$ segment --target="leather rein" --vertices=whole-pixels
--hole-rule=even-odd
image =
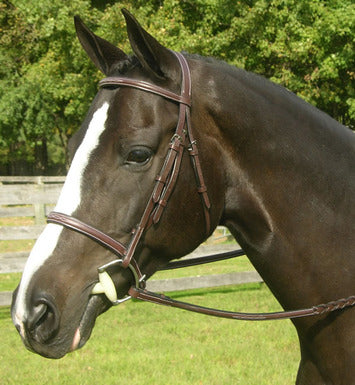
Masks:
[[[197,189],[200,195],[206,224],[206,237],[210,232],[210,202],[200,163],[197,145],[192,133],[190,119],[191,97],[191,77],[187,60],[179,53],[173,52],[178,60],[182,71],[182,82],[180,95],[145,81],[122,77],[108,77],[100,81],[100,88],[130,87],[158,95],[179,105],[178,123],[174,134],[171,139],[164,163],[159,174],[155,179],[155,186],[139,223],[132,231],[131,238],[127,246],[95,228],[67,214],[52,211],[47,218],[47,222],[57,224],[85,235],[115,254],[118,258],[98,268],[99,281],[92,290],[92,294],[105,294],[114,306],[132,298],[214,316],[242,320],[265,320],[295,318],[322,314],[355,305],[355,296],[342,299],[304,309],[271,313],[244,313],[227,311],[199,306],[192,304],[175,300],[163,295],[146,290],[146,281],[134,257],[135,250],[144,232],[154,225],[158,223],[174,189],[178,176],[184,151],[187,147],[196,179]],[[128,290],[128,296],[118,300],[114,283],[107,270],[114,266],[118,266],[131,271],[134,279],[134,285]],[[163,270],[190,266],[217,261],[244,255],[242,250],[235,251],[192,259],[170,262]]]

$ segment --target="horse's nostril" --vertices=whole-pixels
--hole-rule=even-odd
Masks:
[[[45,319],[46,314],[48,309],[46,304],[45,303],[41,303],[37,305],[32,309],[31,317],[28,320],[28,326],[30,330],[31,330],[42,323]]]
[[[58,330],[59,322],[58,312],[54,304],[52,304],[49,300],[44,298],[40,298],[35,302],[36,304],[32,309],[30,314],[27,320],[27,329],[31,337],[38,342],[43,343],[47,342],[56,335]]]

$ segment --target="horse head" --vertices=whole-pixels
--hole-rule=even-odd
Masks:
[[[163,96],[132,87],[118,86],[110,83],[100,88],[81,127],[69,142],[71,165],[55,210],[101,230],[124,245],[130,243],[132,232],[140,222],[150,196],[155,188],[172,142],[181,113],[180,103]],[[49,222],[38,239],[27,261],[20,284],[14,293],[12,309],[13,320],[26,346],[33,351],[50,358],[60,358],[70,351],[82,347],[89,338],[97,316],[109,309],[111,303],[104,294],[91,294],[98,280],[97,268],[115,259],[111,252],[90,239],[59,224]],[[223,191],[218,188],[223,177],[222,167],[213,160],[219,150],[215,147],[212,133],[202,136],[198,128],[207,124],[200,103],[198,85],[194,84],[191,120],[196,140],[204,150],[199,153],[211,204],[203,209],[199,190],[196,186],[196,174],[187,149],[181,152],[180,169],[168,203],[163,199],[158,203],[164,207],[164,212],[146,228],[135,248],[134,255],[140,270],[148,277],[170,260],[187,254],[199,245],[218,224],[223,211]],[[151,84],[174,95],[180,95],[183,74],[176,54],[161,45],[139,25],[127,11],[123,11],[126,20],[128,35],[134,55],[130,56],[90,31],[78,17],[75,21],[78,38],[93,63],[109,78],[134,79],[145,84]],[[119,299],[124,297],[135,279],[129,270],[116,266],[109,271]],[[206,216],[203,210],[207,210],[210,222],[206,233]],[[198,78],[191,65],[192,79]]]

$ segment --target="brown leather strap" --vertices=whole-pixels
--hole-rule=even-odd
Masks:
[[[170,262],[165,266],[159,269],[160,271],[167,270],[189,267],[225,260],[245,255],[245,252],[241,249],[231,251],[205,256],[194,258],[184,259]]]
[[[152,225],[158,223],[162,215],[175,186],[178,176],[187,138],[189,142],[189,150],[192,159],[192,165],[196,176],[197,188],[202,197],[203,206],[206,226],[206,237],[210,232],[210,202],[208,196],[207,189],[205,185],[199,159],[196,142],[193,137],[190,120],[191,94],[191,76],[188,64],[184,56],[177,52],[173,52],[180,64],[182,76],[181,94],[179,95],[155,85],[147,82],[129,78],[121,77],[111,77],[103,79],[100,83],[100,87],[117,86],[124,86],[131,87],[155,94],[179,103],[179,112],[178,121],[174,136],[172,138],[164,164],[160,173],[156,178],[156,184],[140,221],[127,248],[127,252],[123,264],[124,268],[128,266],[133,257],[135,250],[144,231]]]
[[[127,248],[123,244],[97,229],[71,216],[61,213],[52,211],[52,212],[48,214],[47,219],[48,223],[58,224],[82,234],[88,237],[103,246],[109,250],[121,259],[125,260],[127,252]],[[142,280],[143,276],[137,263],[133,258],[130,262],[137,274],[138,280]]]
[[[107,248],[116,255],[122,258],[125,256],[127,249],[123,244],[97,229],[71,216],[61,213],[52,211],[48,214],[47,218],[47,222],[61,225],[65,227],[85,235],[103,246]]]
[[[234,312],[199,306],[197,305],[175,300],[169,297],[148,291],[147,290],[134,287],[131,287],[128,293],[133,298],[157,304],[178,308],[211,316],[219,317],[238,320],[258,321],[263,320],[275,320],[305,317],[319,315],[353,306],[355,305],[355,296],[352,296],[345,299],[341,299],[309,308],[290,311],[286,311],[269,313],[250,313]]]
[[[196,176],[198,190],[204,197],[204,212],[206,220],[206,237],[210,232],[209,205],[207,190],[205,186],[198,156],[197,148],[192,136],[190,120],[191,94],[191,76],[188,64],[184,56],[177,52],[173,52],[180,63],[182,79],[180,95],[145,81],[122,77],[109,77],[104,79],[99,83],[101,87],[119,87],[124,86],[131,87],[161,96],[175,102],[179,102],[179,113],[177,125],[174,136],[172,138],[164,164],[159,175],[156,179],[156,184],[146,206],[143,214],[139,223],[132,232],[132,236],[127,247],[118,242],[96,229],[70,216],[59,213],[51,213],[48,218],[48,222],[60,224],[88,236],[108,248],[123,259],[122,266],[125,268],[132,264],[138,267],[137,263],[133,259],[134,253],[142,235],[152,224],[158,223],[173,191],[177,180],[186,143],[186,139],[189,139],[191,154],[194,160],[192,163]]]
[[[135,79],[128,78],[114,77],[108,77],[103,79],[99,82],[99,86],[103,88],[107,87],[118,86],[116,87],[126,86],[138,89],[152,93],[161,96],[170,100],[190,106],[191,102],[190,98],[186,95],[180,95],[170,91],[163,88],[147,82]]]
[[[207,188],[205,184],[201,166],[198,151],[197,142],[194,138],[192,130],[189,127],[190,122],[189,111],[187,111],[187,124],[188,128],[187,132],[189,137],[190,144],[188,148],[192,163],[195,174],[196,181],[198,188],[198,193],[200,194],[204,211],[205,220],[206,228],[206,235],[208,236],[210,232],[211,228],[210,217],[210,209],[211,205],[207,191]]]

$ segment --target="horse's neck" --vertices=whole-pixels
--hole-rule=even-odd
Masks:
[[[289,92],[252,75],[237,71],[220,77],[214,73],[215,84],[220,82],[220,87],[216,86],[209,106],[209,110],[224,139],[224,160],[227,171],[226,209],[223,220],[247,252],[252,261],[284,306],[303,305],[306,295],[323,302],[323,298],[334,299],[337,295],[344,296],[354,293],[341,293],[344,285],[323,285],[331,277],[352,285],[355,266],[353,257],[355,240],[354,215],[355,178],[354,174],[355,156],[355,139],[351,132],[323,113],[305,103]],[[285,287],[293,286],[293,293],[284,295]],[[339,264],[345,266],[343,270],[335,267]]]
[[[200,103],[204,105],[203,126],[205,145],[219,155],[218,162],[225,170],[225,208],[221,222],[229,228],[278,300],[285,309],[302,308],[354,295],[355,253],[355,135],[332,119],[296,98],[288,92],[250,75],[219,68],[206,73],[201,70]],[[299,383],[312,383],[309,379],[319,378],[318,384],[325,383],[325,379],[333,379],[333,383],[350,383],[354,377],[353,366],[355,337],[354,308],[323,318],[315,317],[294,320],[300,340],[302,355]]]

